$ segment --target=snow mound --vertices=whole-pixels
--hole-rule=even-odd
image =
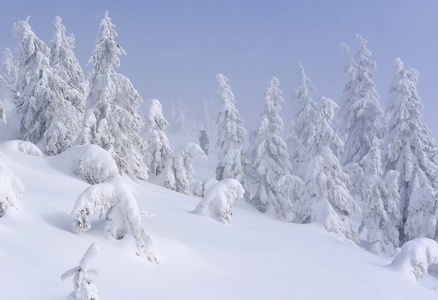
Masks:
[[[210,188],[219,182],[215,179],[213,178],[209,178],[202,181],[196,181],[191,184],[191,190],[193,195],[196,196],[200,197],[204,197]]]
[[[18,150],[23,153],[30,155],[41,157],[43,156],[43,155],[40,149],[34,144],[29,141],[23,141],[18,144]]]
[[[418,238],[407,242],[402,246],[401,250],[393,260],[390,266],[393,269],[404,273],[411,278],[418,281],[427,273],[428,267],[429,265],[438,263],[438,245],[436,241],[426,238]]]
[[[8,208],[16,206],[17,202],[21,198],[24,191],[24,187],[21,181],[7,166],[0,162],[0,217],[4,216]]]
[[[98,146],[91,144],[80,146],[73,147],[78,149],[74,159],[77,164],[76,174],[78,175],[86,181],[91,184],[96,184],[104,182],[109,180],[113,178],[119,174],[119,170],[115,162],[110,153]]]
[[[229,223],[232,213],[231,208],[236,199],[242,198],[244,194],[244,189],[240,183],[235,179],[228,178],[220,181],[210,188],[201,202],[197,206],[193,212],[200,215],[204,216],[208,216],[214,219],[223,223]]]
[[[141,218],[142,214],[139,209],[135,198],[131,190],[121,177],[116,177],[109,182],[97,184],[93,186],[88,187],[78,198],[71,214],[76,219],[72,226],[77,230],[82,231],[86,231],[91,228],[89,217],[93,215],[98,214],[105,219],[105,230],[115,238],[120,240],[128,233],[134,237],[137,249],[136,254],[142,257],[146,256],[150,262],[157,262],[156,255],[152,248],[152,241],[145,232],[141,222]]]

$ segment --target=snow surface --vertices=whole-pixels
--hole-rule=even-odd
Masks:
[[[316,224],[294,224],[280,221],[259,212],[239,199],[233,206],[232,224],[223,224],[214,220],[190,213],[200,201],[198,197],[183,195],[144,181],[134,182],[126,177],[127,184],[132,188],[140,209],[157,215],[151,218],[143,217],[142,224],[153,241],[160,263],[153,264],[135,255],[133,239],[127,235],[120,241],[102,233],[101,226],[93,226],[86,232],[77,233],[70,227],[74,219],[70,214],[77,198],[89,185],[75,174],[73,155],[67,152],[51,157],[38,157],[24,154],[17,149],[18,140],[0,144],[0,158],[23,182],[25,190],[18,209],[12,208],[0,220],[0,265],[1,299],[34,300],[66,299],[72,289],[70,281],[61,282],[60,277],[64,272],[77,264],[90,244],[95,243],[100,246],[100,254],[93,258],[92,266],[100,271],[100,275],[92,278],[99,291],[101,299],[117,300],[172,299],[419,299],[436,299],[438,295],[438,280],[427,274],[419,283],[388,267],[392,259],[375,255],[328,232]],[[195,160],[196,181],[214,177],[217,150],[213,148],[208,161]],[[198,141],[196,137],[169,136],[172,148],[181,144]],[[92,218],[91,223],[97,224],[102,221]]]

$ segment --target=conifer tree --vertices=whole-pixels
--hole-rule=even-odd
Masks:
[[[18,72],[16,64],[14,62],[14,58],[10,49],[9,48],[5,48],[3,55],[2,65],[2,69],[3,77],[7,86],[14,90],[17,79]]]
[[[80,138],[82,144],[95,144],[105,149],[111,154],[119,168],[120,172],[144,179],[148,179],[148,168],[143,159],[141,152],[146,150],[146,142],[139,136],[139,131],[144,125],[137,111],[142,99],[128,78],[115,72],[115,68],[119,67],[120,63],[119,55],[127,55],[122,48],[115,40],[117,36],[114,25],[106,12],[101,22],[97,37],[97,43],[94,50],[95,54],[89,60],[93,67],[90,72],[90,90],[86,102],[86,111],[84,123]]]

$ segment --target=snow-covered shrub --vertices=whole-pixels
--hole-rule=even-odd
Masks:
[[[192,165],[194,160],[197,155],[203,158],[207,158],[205,154],[200,147],[200,146],[194,143],[190,143],[180,147],[175,153],[173,157],[169,159],[163,172],[164,174],[164,181],[163,186],[169,189],[185,194],[190,195],[190,184],[193,180],[191,173],[194,171]]]
[[[24,187],[21,181],[7,166],[0,162],[0,217],[5,216],[6,210],[10,207],[14,207],[19,199],[21,198],[24,191]]]
[[[200,215],[204,216],[208,216],[214,219],[223,223],[229,223],[232,213],[231,208],[236,199],[242,198],[244,194],[244,189],[240,183],[236,179],[228,178],[220,181],[213,186],[209,189],[204,197],[194,210],[193,212]]]
[[[26,154],[35,156],[39,156],[39,157],[43,156],[42,152],[41,151],[36,145],[29,141],[23,141],[18,144],[18,150]]]
[[[102,148],[95,145],[90,144],[77,147],[81,147],[81,151],[79,151],[75,160],[77,164],[76,174],[78,175],[91,184],[95,184],[104,182],[113,178],[119,174],[119,170],[114,160],[110,154]]]
[[[141,222],[141,213],[139,209],[135,198],[131,190],[121,177],[116,177],[109,182],[103,183],[88,187],[78,198],[71,214],[76,219],[72,226],[77,230],[86,231],[92,226],[89,219],[93,214],[98,214],[105,219],[105,230],[117,239],[122,239],[126,234],[130,234],[134,237],[137,249],[136,253],[138,256],[145,257],[152,262],[157,262],[156,255],[152,248],[152,242],[149,236],[145,232]]]
[[[97,269],[89,267],[91,259],[100,251],[97,245],[93,243],[88,249],[85,253],[78,266],[73,268],[61,275],[61,279],[64,280],[74,275],[73,282],[74,290],[68,296],[67,300],[99,300],[99,294],[97,288],[94,284],[90,277],[91,274],[99,275],[99,271]]]
[[[191,191],[194,196],[203,197],[205,196],[208,190],[218,182],[216,179],[212,178],[208,178],[203,181],[196,181],[191,184]]]
[[[277,201],[275,209],[279,218],[286,221],[300,222],[302,211],[303,203],[300,201],[304,191],[304,182],[300,177],[292,175],[286,175],[281,177],[278,181],[277,186],[278,186]]]
[[[390,266],[393,269],[404,273],[411,278],[416,280],[420,280],[427,272],[429,265],[438,263],[438,246],[437,242],[431,239],[425,238],[418,238],[407,242],[402,246],[401,250],[393,260]]]

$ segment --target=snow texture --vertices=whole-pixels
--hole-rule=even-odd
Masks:
[[[35,156],[42,157],[43,155],[40,149],[34,144],[29,141],[23,141],[18,144],[18,150],[26,154]]]
[[[201,201],[196,207],[193,212],[200,215],[210,217],[220,222],[225,223],[230,223],[230,218],[232,214],[232,206],[236,199],[242,198],[244,194],[244,189],[240,183],[235,179],[228,178],[220,181],[211,187],[206,193],[204,197]]]
[[[0,161],[0,217],[3,217],[8,209],[11,207],[16,207],[16,206],[24,191],[24,187],[21,181],[7,166]]]
[[[418,238],[407,242],[402,246],[401,250],[393,260],[389,267],[392,269],[405,274],[410,278],[417,281],[424,277],[427,274],[428,266],[438,262],[438,245],[436,241],[426,238]]]
[[[101,183],[87,188],[78,198],[71,214],[76,219],[72,226],[77,230],[82,231],[86,231],[92,227],[89,218],[95,214],[98,214],[105,219],[104,229],[115,238],[119,240],[123,238],[127,233],[134,237],[137,249],[136,254],[141,257],[145,257],[150,261],[156,263],[157,259],[156,255],[152,247],[152,241],[145,232],[141,222],[141,213],[139,209],[135,198],[131,190],[121,177],[117,177],[106,183]]]
[[[91,260],[95,255],[99,253],[99,247],[93,243],[88,249],[85,253],[78,266],[73,268],[61,275],[61,279],[64,280],[72,276],[73,276],[73,285],[74,289],[72,293],[68,296],[67,300],[99,300],[99,293],[97,288],[94,284],[89,275],[99,275],[99,271],[96,269],[89,266]]]

